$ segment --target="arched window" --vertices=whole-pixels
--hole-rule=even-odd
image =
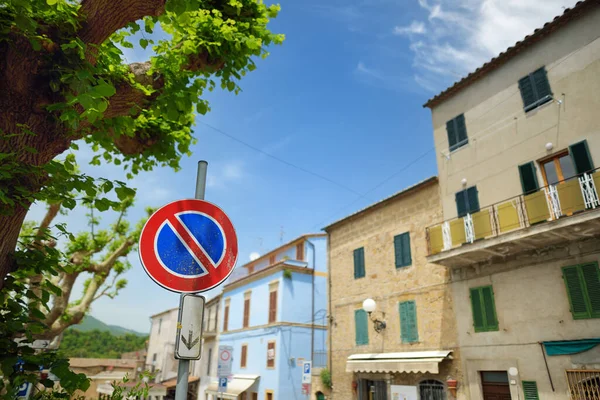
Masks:
[[[446,400],[446,395],[444,385],[443,383],[435,380],[424,380],[419,384],[419,388],[420,400]]]
[[[325,397],[323,393],[319,391],[316,394],[316,399],[319,400],[325,400]]]

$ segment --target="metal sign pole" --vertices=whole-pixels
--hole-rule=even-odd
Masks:
[[[180,359],[178,365],[178,370],[176,387],[175,400],[187,400],[189,366],[190,362],[186,359]],[[206,183],[207,169],[208,162],[202,160],[198,162],[197,180],[196,185],[195,198],[197,199],[204,200]],[[181,300],[183,300],[183,295],[182,293]]]

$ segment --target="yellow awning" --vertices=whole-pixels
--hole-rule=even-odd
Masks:
[[[234,375],[232,379],[228,383],[226,391],[222,393],[218,391],[218,381],[211,382],[208,387],[204,392],[208,394],[219,395],[224,399],[236,399],[239,395],[247,390],[259,379],[260,375]]]
[[[352,355],[347,359],[346,372],[386,373],[424,373],[426,372],[435,374],[439,373],[439,363],[450,356],[451,351],[442,350],[442,351],[409,352],[397,353],[359,354]]]

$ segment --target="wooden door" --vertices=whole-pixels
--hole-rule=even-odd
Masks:
[[[481,371],[483,398],[485,400],[511,400],[510,388],[507,371]]]

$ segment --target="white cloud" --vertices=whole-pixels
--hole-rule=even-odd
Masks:
[[[378,80],[384,80],[385,78],[382,73],[374,69],[367,67],[361,60],[357,65],[355,72],[356,72],[360,74],[365,75]]]
[[[405,26],[398,26],[394,27],[393,33],[396,35],[402,35],[421,34],[425,34],[427,31],[424,23],[417,21],[412,21],[411,25]]]
[[[238,182],[245,178],[246,174],[243,165],[240,161],[232,161],[222,164],[216,164],[212,170],[213,172],[207,176],[207,187],[214,188],[226,188],[228,183]]]
[[[427,12],[426,21],[413,21],[408,27],[394,27],[394,33],[407,35],[411,41],[410,48],[414,55],[415,81],[425,89],[433,92],[441,90],[454,81],[474,70],[523,38],[564,11],[564,7],[572,7],[578,0],[436,0],[418,0],[420,7]],[[421,27],[428,35],[417,35]]]

